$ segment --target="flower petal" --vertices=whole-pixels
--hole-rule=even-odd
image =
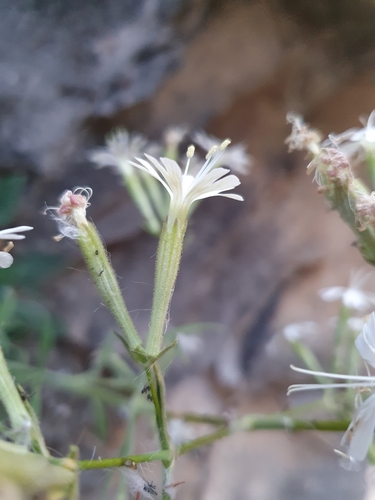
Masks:
[[[360,354],[362,358],[372,366],[375,367],[375,313],[373,312],[365,324],[362,331],[358,336],[355,341],[356,347]]]
[[[26,237],[23,235],[18,234],[16,233],[32,230],[33,228],[34,227],[26,226],[17,226],[17,227],[0,230],[0,239],[11,240],[23,239]]]
[[[343,304],[347,307],[358,311],[362,311],[367,310],[371,303],[368,298],[366,293],[359,289],[351,288],[347,288],[342,297]]]
[[[7,268],[11,266],[13,262],[13,257],[7,252],[0,252],[0,268]]]
[[[350,440],[348,453],[349,457],[355,461],[361,461],[365,459],[369,448],[372,442],[375,426],[375,394],[372,394],[365,402],[361,404],[347,430],[341,442],[343,444]]]
[[[331,302],[332,301],[341,300],[346,289],[343,287],[335,286],[337,287],[329,287],[321,289],[320,289],[318,293],[320,297],[323,301]]]

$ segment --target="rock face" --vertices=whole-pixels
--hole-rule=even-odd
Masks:
[[[75,155],[80,154],[79,147],[85,120],[90,117],[109,116],[118,110],[150,97],[165,76],[176,66],[180,55],[181,43],[171,25],[172,19],[186,2],[180,0],[155,2],[151,0],[91,1],[74,2],[61,0],[51,1],[3,0],[0,6],[0,41],[2,49],[0,60],[0,139],[1,143],[0,164],[4,167],[28,167],[43,172],[61,169],[63,165]]]
[[[156,241],[141,230],[141,219],[114,176],[108,170],[94,171],[86,160],[86,148],[96,145],[113,126],[123,125],[157,139],[167,125],[186,123],[191,128],[205,127],[216,136],[245,142],[256,160],[251,173],[242,183],[243,205],[229,200],[206,200],[192,218],[171,313],[171,325],[208,321],[222,325],[221,329],[203,338],[204,344],[189,366],[172,366],[171,403],[176,411],[197,411],[218,412],[231,406],[240,413],[284,410],[289,362],[295,361],[279,333],[287,323],[328,318],[338,311],[324,306],[315,294],[319,287],[347,284],[350,269],[365,266],[352,244],[355,238],[335,214],[330,212],[305,173],[303,156],[288,156],[284,141],[289,132],[285,124],[286,111],[300,111],[326,133],[355,126],[358,114],[372,112],[375,100],[372,71],[375,16],[373,2],[333,1],[239,1],[137,0],[35,2],[3,0],[0,4],[0,142],[0,166],[4,169],[23,168],[38,174],[30,189],[29,205],[22,211],[27,217],[34,209],[34,220],[21,220],[37,227],[36,248],[53,248],[48,234],[54,234],[51,222],[41,222],[37,210],[45,200],[51,205],[63,189],[86,184],[95,188],[90,214],[105,240],[130,309],[140,330],[146,332],[151,299]],[[342,471],[332,459],[333,438],[327,443],[300,436],[296,446],[284,435],[275,439],[262,435],[231,438],[231,444],[219,443],[202,468],[198,457],[184,457],[176,476],[189,483],[179,498],[217,499],[225,491],[225,498],[288,499],[358,498],[359,486],[355,479],[343,488]],[[82,261],[71,242],[62,242],[52,249],[69,257],[70,266],[49,289],[73,341],[87,349],[86,365],[90,363],[90,353],[114,325],[85,272]],[[56,448],[62,447],[74,432],[90,420],[90,411],[86,411],[85,421],[64,425],[64,436],[56,436],[52,417],[46,433]],[[330,334],[326,323],[314,341],[318,350],[328,350]],[[84,478],[88,498],[92,498],[95,483]],[[84,451],[90,457],[93,443],[88,437]],[[262,392],[250,396],[247,382]],[[276,396],[267,389],[270,383],[278,387]],[[284,465],[280,457],[286,448],[288,455]],[[198,378],[192,372],[205,379],[198,391]],[[81,369],[67,360],[68,369]],[[264,349],[267,340],[275,333],[274,340]],[[248,463],[256,467],[251,477]],[[300,466],[306,453],[308,462]]]

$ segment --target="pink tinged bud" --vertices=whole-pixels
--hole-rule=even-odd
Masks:
[[[90,205],[89,200],[92,195],[92,189],[87,187],[83,188],[78,187],[73,191],[69,190],[65,191],[60,198],[60,205],[56,207],[47,207],[46,211],[50,210],[57,214],[52,217],[57,221],[61,235],[61,237],[54,238],[58,241],[65,236],[74,239],[78,238],[80,235],[80,226],[87,224],[86,214],[86,210]]]

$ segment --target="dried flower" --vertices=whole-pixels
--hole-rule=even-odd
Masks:
[[[372,443],[375,426],[375,392],[363,402],[361,399],[353,418],[342,440],[342,444],[349,442],[348,453],[351,463],[363,461],[366,456],[368,449]],[[318,389],[339,388],[357,388],[363,391],[363,388],[371,388],[375,387],[375,376],[350,375],[321,372],[303,369],[292,366],[291,368],[298,372],[312,375],[318,377],[327,377],[338,380],[347,381],[342,383],[314,384],[296,384],[289,387],[288,394],[299,391]],[[355,342],[356,347],[363,360],[375,369],[375,313],[373,312],[365,324],[362,331],[358,336]]]
[[[73,191],[67,190],[61,195],[59,206],[46,208],[45,212],[54,210],[55,214],[53,217],[57,222],[61,235],[55,238],[58,241],[65,237],[76,239],[81,235],[80,226],[87,224],[86,214],[86,210],[90,205],[89,200],[92,195],[92,189],[88,187],[76,187]]]
[[[252,163],[252,158],[246,151],[246,146],[242,144],[235,144],[227,147],[220,158],[220,165],[228,166],[236,172],[240,174],[248,174]],[[221,140],[209,135],[202,131],[194,133],[192,137],[194,142],[208,152],[213,147],[219,147],[222,142]]]
[[[20,240],[25,238],[25,236],[18,233],[28,231],[33,229],[33,227],[27,226],[19,226],[17,227],[1,230],[0,231],[0,240],[8,240],[10,243],[5,247],[3,251],[0,251],[0,268],[7,268],[11,266],[13,262],[13,258],[10,254],[9,251],[13,248],[13,244],[10,240]]]
[[[293,113],[288,113],[286,118],[288,123],[292,124],[292,131],[285,141],[285,142],[289,147],[289,152],[296,150],[305,150],[311,153],[315,156],[319,154],[320,150],[320,145],[322,138],[321,133],[315,129],[309,127],[304,121],[301,115]]]
[[[169,210],[168,221],[170,225],[178,218],[182,220],[186,220],[189,208],[194,201],[215,196],[222,196],[242,201],[242,196],[235,194],[227,194],[222,192],[233,189],[240,184],[240,180],[234,175],[226,175],[230,170],[216,166],[220,160],[222,153],[228,145],[230,141],[224,141],[219,148],[215,147],[206,155],[206,161],[195,176],[189,175],[189,169],[190,161],[194,154],[194,146],[189,146],[187,153],[187,163],[183,174],[177,162],[168,158],[160,158],[160,162],[150,155],[145,154],[146,160],[141,158],[136,158],[136,162],[131,162],[134,166],[148,173],[159,181],[166,188],[171,200]]]

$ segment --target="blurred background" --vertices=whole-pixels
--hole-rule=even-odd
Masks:
[[[188,354],[170,364],[167,375],[169,409],[222,415],[272,412],[287,409],[286,388],[296,379],[288,364],[299,362],[281,333],[288,324],[314,320],[318,326],[308,341],[323,362],[332,349],[332,316],[337,315],[338,305],[324,303],[316,293],[321,287],[349,284],[351,270],[371,271],[354,246],[354,235],[329,208],[307,175],[304,154],[288,154],[284,141],[291,131],[284,118],[288,110],[303,114],[306,120],[326,134],[358,126],[358,117],[375,109],[375,3],[371,0],[85,0],[0,0],[0,227],[29,224],[35,228],[15,250],[16,265],[0,273],[1,295],[1,339],[14,372],[29,386],[34,404],[39,409],[47,442],[59,454],[66,454],[70,443],[79,444],[82,458],[114,456],[125,439],[128,429],[126,389],[121,394],[125,402],[107,401],[89,378],[73,384],[69,376],[95,370],[106,348],[119,350],[111,331],[116,327],[97,294],[73,240],[53,241],[55,223],[41,214],[46,205],[55,206],[62,191],[77,186],[92,186],[94,193],[89,213],[105,241],[130,310],[140,331],[146,334],[151,303],[156,239],[143,230],[143,220],[118,178],[110,169],[95,169],[88,157],[90,151],[104,144],[106,134],[119,125],[158,142],[167,127],[181,125],[244,144],[252,158],[250,173],[241,177],[242,204],[223,199],[205,200],[194,212],[188,232],[182,266],[171,309],[170,329],[199,323],[199,342],[187,345]],[[270,431],[235,435],[178,460],[176,479],[183,481],[178,498],[184,500],[373,499],[370,473],[345,471],[333,451],[342,436],[315,433],[293,434]],[[109,478],[107,472],[82,473],[82,498],[119,498],[109,491],[98,493]],[[156,445],[148,423],[141,420],[132,431],[135,451],[144,452]],[[113,368],[112,361],[99,365],[102,377]]]

